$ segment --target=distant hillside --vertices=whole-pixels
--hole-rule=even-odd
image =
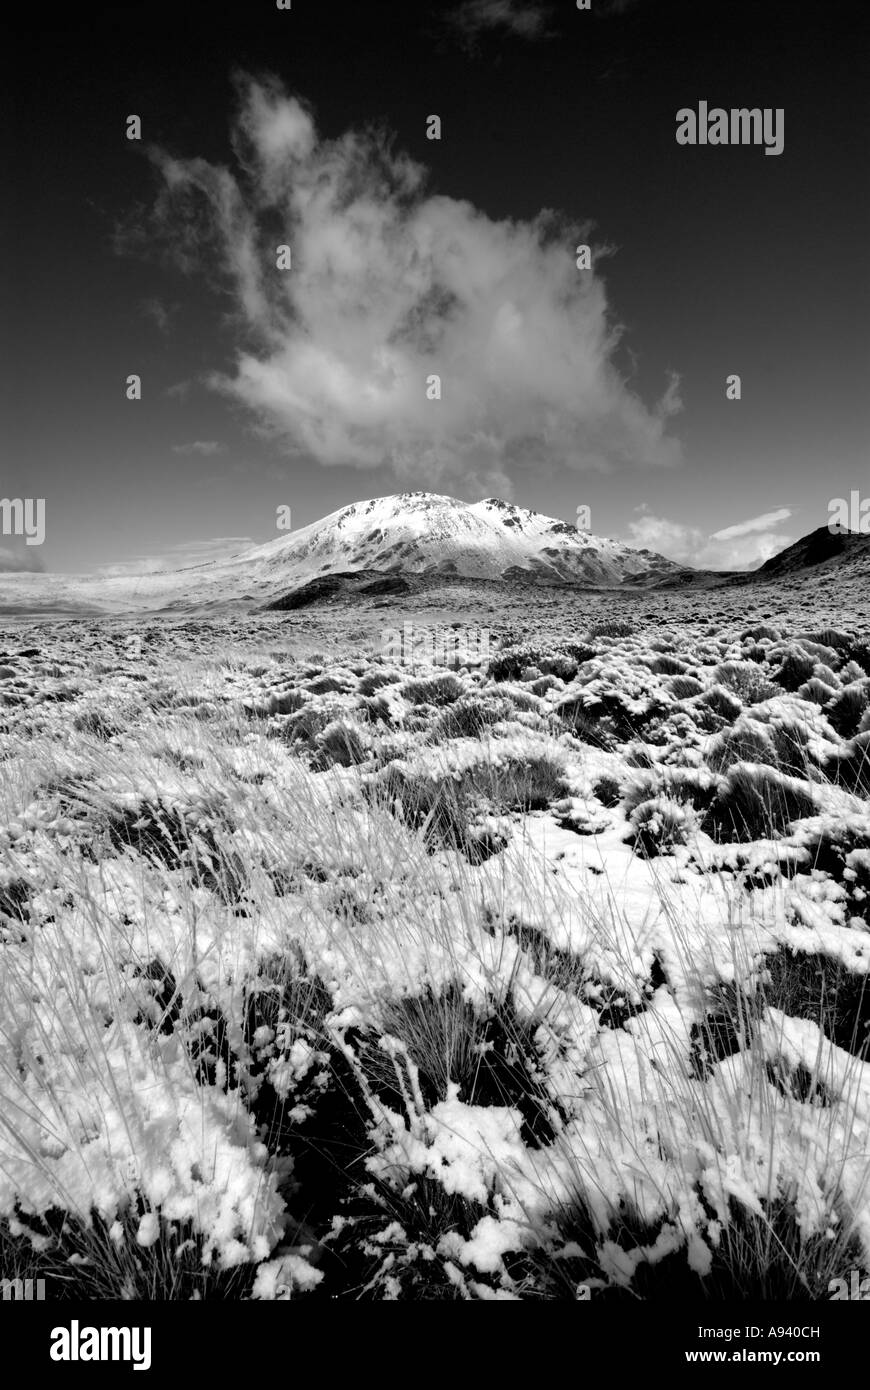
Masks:
[[[693,571],[658,554],[585,532],[568,523],[493,497],[475,504],[427,492],[410,492],[353,503],[309,525],[218,560],[171,571],[106,575],[23,573],[0,575],[0,615],[206,611],[220,605],[286,610],[358,594],[362,598],[397,595],[448,582],[628,592],[732,587],[777,582],[809,583],[816,574],[870,584],[870,536],[823,526],[751,572]]]
[[[835,562],[839,565],[867,563],[870,558],[870,535],[851,531],[839,527],[832,529],[827,526],[822,526],[799,540],[774,556],[753,572],[758,577],[777,577],[789,575]]]
[[[353,503],[311,524],[225,558],[179,570],[142,574],[71,576],[52,574],[16,574],[0,576],[0,611],[34,612],[50,608],[71,612],[188,611],[231,602],[289,609],[348,591],[397,592],[403,580],[463,579],[551,585],[569,584],[590,589],[646,588],[683,573],[682,567],[660,555],[578,530],[575,525],[493,498],[474,503],[427,492],[411,492]]]

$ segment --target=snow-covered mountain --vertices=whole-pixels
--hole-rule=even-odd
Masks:
[[[440,574],[482,579],[523,578],[538,582],[568,581],[596,587],[616,587],[628,582],[655,582],[680,570],[679,566],[661,556],[584,533],[571,524],[494,498],[470,504],[448,496],[422,492],[414,492],[357,502],[293,534],[271,542],[249,553],[248,559],[266,574],[295,572],[293,577],[359,570],[412,574]]]
[[[173,571],[140,574],[77,576],[42,574],[0,575],[0,612],[65,610],[118,612],[181,609],[237,600],[266,605],[301,587],[331,575],[372,572],[376,575],[438,576],[551,583],[567,582],[594,588],[657,584],[684,573],[679,565],[647,550],[639,550],[577,530],[576,526],[492,497],[475,504],[427,492],[412,492],[357,502],[309,525],[223,559]]]

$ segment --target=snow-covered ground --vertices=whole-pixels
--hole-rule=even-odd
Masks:
[[[750,1294],[824,1299],[831,1279],[870,1267],[870,633],[867,625],[779,602],[773,589],[755,596],[575,603],[532,594],[511,635],[503,612],[477,613],[500,637],[485,662],[453,669],[394,666],[378,654],[377,626],[402,620],[376,602],[340,614],[128,624],[99,620],[9,625],[0,637],[0,963],[0,1213],[5,1266],[65,1273],[79,1291],[150,1296],[158,1270],[177,1268],[177,1296],[571,1298],[582,1282],[598,1296],[664,1297],[679,1286],[728,1299]]]

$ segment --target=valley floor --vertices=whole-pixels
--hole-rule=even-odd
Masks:
[[[828,1299],[832,1280],[870,1271],[870,619],[865,596],[799,583],[657,594],[584,594],[461,584],[277,614],[7,620],[0,634],[0,1249],[4,1277],[46,1277],[56,1298],[573,1299],[583,1285],[593,1298]],[[486,653],[445,665],[405,664],[384,654],[384,631],[411,626],[488,633]]]

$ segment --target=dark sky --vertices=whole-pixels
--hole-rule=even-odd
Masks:
[[[477,0],[453,23],[450,4],[296,1],[287,13],[270,4],[149,3],[35,7],[4,58],[2,138],[7,188],[2,216],[3,496],[45,497],[47,530],[39,561],[51,570],[80,570],[156,556],[188,557],[220,537],[272,538],[278,504],[292,506],[294,528],[356,499],[419,487],[474,498],[506,492],[519,504],[573,521],[578,503],[592,506],[592,529],[704,565],[753,564],[827,520],[828,500],[870,487],[870,394],[868,390],[870,27],[865,3],[595,1],[587,14],[569,0],[533,6],[518,0]],[[461,285],[452,319],[414,301],[406,230],[388,217],[360,233],[377,267],[329,277],[340,258],[318,265],[317,206],[286,233],[294,248],[293,289],[267,288],[268,308],[251,313],[227,263],[238,253],[235,231],[164,199],[168,156],[183,162],[188,180],[223,165],[246,188],[229,137],[241,103],[232,75],[239,70],[308,105],[320,146],[298,175],[312,191],[340,176],[362,182],[365,208],[384,207],[364,141],[358,169],[341,137],[377,124],[429,174],[413,234],[425,241],[434,220],[442,238],[427,273]],[[675,141],[676,111],[706,101],[712,106],[784,108],[785,147],[777,157],[758,146],[681,148]],[[593,292],[578,303],[549,242],[527,228],[544,208],[564,215],[554,234],[574,270],[571,224],[593,224],[587,238],[599,250]],[[416,336],[384,367],[374,308],[392,292],[391,256]],[[383,405],[379,372],[412,372],[426,363],[443,373],[444,402],[418,408],[402,388]],[[281,209],[262,205],[263,180],[245,195],[263,245],[274,244]],[[142,116],[143,142],[125,140],[128,114]],[[127,374],[142,375],[143,400],[125,399]],[[742,399],[726,400],[727,374],[741,374]],[[441,115],[442,141],[426,140],[428,114]],[[186,270],[172,259],[180,245],[189,248]],[[403,222],[396,191],[382,197]],[[567,360],[579,387],[559,376]]]

